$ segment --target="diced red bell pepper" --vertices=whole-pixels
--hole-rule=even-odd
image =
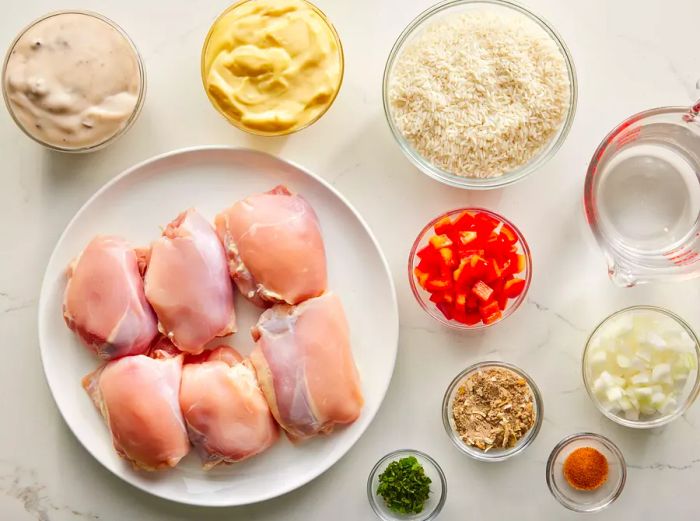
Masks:
[[[443,302],[450,304],[454,303],[454,298],[453,293],[449,291],[443,292],[435,292],[431,293],[429,300],[436,304]]]
[[[502,316],[502,314],[500,310],[499,310],[481,319],[483,320],[484,324],[488,325],[493,323],[499,320]]]
[[[416,255],[422,260],[426,258],[428,258],[433,257],[436,251],[432,246],[433,245],[427,245],[417,251]]]
[[[504,222],[501,228],[499,235],[504,242],[511,245],[516,243],[518,239],[516,233],[513,228],[509,225]]]
[[[474,217],[474,225],[479,236],[486,238],[488,238],[493,230],[495,230],[499,224],[499,221],[483,212],[478,212]]]
[[[435,235],[430,238],[429,243],[437,250],[446,247],[452,246],[453,242],[447,235]]]
[[[462,321],[463,323],[470,326],[478,324],[482,319],[479,313],[472,313],[466,312],[468,313],[465,313]]]
[[[526,269],[526,257],[519,252],[518,237],[513,227],[502,222],[486,213],[464,211],[453,220],[448,217],[441,218],[434,225],[435,235],[429,239],[429,244],[417,252],[420,261],[414,271],[415,278],[430,294],[430,299],[447,319],[454,320],[470,325],[480,323],[491,324],[500,319],[510,299],[522,294],[525,287],[525,278],[516,276]]]
[[[456,283],[461,277],[465,269],[469,269],[470,265],[470,257],[461,259],[458,267],[454,270],[453,275],[453,279]]]
[[[485,325],[491,324],[495,322],[501,318],[502,314],[498,304],[495,300],[493,300],[483,306],[479,309],[480,315]]]
[[[425,263],[427,265],[437,265],[440,261],[440,256],[439,251],[430,244],[428,244],[416,253],[417,257],[421,260],[421,263]]]
[[[452,249],[448,247],[444,247],[439,250],[444,266],[452,267],[454,263],[454,255]]]
[[[499,262],[499,268],[501,272],[502,277],[506,275],[506,274],[510,272],[511,261],[510,259],[506,259]]]
[[[479,309],[482,319],[486,320],[486,318],[498,313],[500,314],[500,310],[498,304],[495,300],[493,300],[481,306]]]
[[[461,258],[470,258],[474,255],[476,255],[483,258],[486,253],[484,249],[479,249],[474,247],[474,243],[467,245],[462,245],[461,243],[457,245],[456,250],[457,255]]]
[[[508,301],[508,297],[505,293],[505,292],[501,291],[501,292],[497,294],[496,300],[498,304],[500,310],[503,311],[506,309]]]
[[[504,274],[510,274],[515,275],[520,273],[524,271],[526,267],[526,259],[524,255],[513,252],[513,253],[508,254],[508,267],[504,270]]]
[[[449,216],[445,216],[438,220],[434,226],[434,230],[436,234],[441,235],[445,235],[450,234],[453,230],[453,224],[451,219]]]
[[[507,307],[508,297],[503,293],[504,280],[501,278],[491,283],[494,292],[491,298],[498,303],[499,308],[503,311]]]
[[[420,286],[425,288],[426,284],[427,281],[429,277],[429,273],[426,272],[422,270],[418,267],[414,268],[414,274]]]
[[[422,259],[418,264],[416,268],[423,272],[429,273],[434,275],[440,273],[440,263],[430,262],[426,259]]]
[[[480,279],[485,275],[488,265],[484,259],[477,255],[473,255],[466,259],[462,259],[460,265],[454,273],[453,278],[456,276],[455,283],[456,287],[469,292],[474,281]]]
[[[463,211],[459,216],[455,218],[453,225],[454,229],[460,232],[463,231],[473,230],[474,222],[474,214],[468,211]]]
[[[459,234],[459,239],[461,244],[463,245],[467,245],[471,243],[477,239],[477,233],[474,231],[469,230],[471,231],[460,231]]]
[[[429,278],[426,282],[424,287],[427,291],[431,292],[442,291],[446,291],[450,289],[452,285],[452,281],[447,279],[433,278]]]
[[[453,319],[459,322],[464,322],[466,315],[464,308],[460,308],[456,306],[454,306],[452,310],[453,315]]]
[[[507,297],[511,298],[515,298],[519,296],[523,291],[525,287],[525,280],[521,278],[514,278],[505,282],[503,292]]]
[[[496,281],[500,279],[502,275],[502,270],[499,265],[495,258],[492,258],[487,270],[485,277],[485,281],[489,283]]]
[[[453,318],[453,310],[452,305],[445,302],[441,302],[441,303],[436,304],[436,306],[440,311],[448,320],[452,320]]]
[[[467,297],[466,293],[462,292],[460,292],[455,295],[455,306],[463,309],[465,307],[466,303]]]
[[[454,319],[466,325],[472,326],[478,324],[482,320],[480,314],[462,310],[455,310],[454,315]]]
[[[473,277],[481,277],[486,274],[486,272],[488,269],[488,264],[485,259],[478,255],[472,255],[470,259],[471,273]]]
[[[493,293],[493,289],[484,282],[479,279],[474,285],[471,290],[473,294],[477,296],[481,301],[486,302],[490,299]]]

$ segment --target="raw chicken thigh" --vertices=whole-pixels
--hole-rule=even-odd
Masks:
[[[293,440],[308,438],[321,432],[326,433],[331,432],[336,424],[346,424],[358,419],[363,402],[358,376],[351,352],[348,325],[340,299],[332,293],[327,293],[319,297],[308,300],[297,306],[276,305],[263,313],[252,332],[257,344],[250,358],[256,370],[259,381],[275,418]]]
[[[209,469],[222,462],[231,463],[243,460],[262,452],[276,442],[279,436],[279,430],[259,386],[252,366],[230,347],[219,347],[210,353],[208,358],[200,363],[189,363],[184,366],[180,391],[180,405],[184,415],[191,441],[200,454],[205,469]]]
[[[122,358],[108,363],[83,379],[83,386],[105,419],[111,432],[115,450],[137,468],[152,470],[173,467],[190,451],[190,445],[178,399],[181,378],[183,355],[173,357],[163,352],[156,352],[157,359],[142,355]]]
[[[126,240],[114,236],[98,236],[93,239],[68,269],[68,281],[64,295],[63,314],[68,327],[75,331],[86,346],[96,353],[100,358],[108,360],[130,355],[140,354],[146,351],[157,333],[157,323],[155,315],[144,295],[144,286],[136,253]]]
[[[306,299],[320,295],[326,288],[327,280],[326,257],[318,219],[312,207],[300,195],[292,194],[285,186],[279,186],[268,192],[252,195],[237,203],[217,216],[215,222],[217,232],[224,245],[229,259],[231,275],[244,295],[258,305],[281,302],[296,304]]]
[[[225,252],[211,225],[192,208],[181,214],[166,227],[161,238],[153,243],[145,277],[145,295],[157,314],[160,331],[165,335],[182,351],[195,354],[201,353],[207,343],[216,337],[228,335],[236,330],[232,285],[228,272]]]

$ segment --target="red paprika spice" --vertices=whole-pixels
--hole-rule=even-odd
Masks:
[[[588,447],[581,447],[574,450],[566,459],[563,466],[564,475],[569,485],[578,490],[594,490],[600,487],[607,481],[608,475],[608,462],[605,456],[599,451],[594,448]]]

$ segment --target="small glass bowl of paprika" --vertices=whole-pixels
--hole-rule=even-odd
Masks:
[[[612,504],[621,494],[626,481],[626,464],[622,453],[614,443],[604,436],[592,433],[579,433],[564,438],[553,449],[547,462],[546,479],[550,492],[564,507],[577,512],[598,512]]]
[[[496,324],[512,314],[524,300],[531,282],[532,270],[530,250],[521,232],[509,221],[500,215],[485,209],[472,207],[458,209],[447,212],[430,221],[419,233],[411,249],[408,264],[408,273],[411,289],[420,306],[431,316],[444,325],[463,330],[476,330]]]

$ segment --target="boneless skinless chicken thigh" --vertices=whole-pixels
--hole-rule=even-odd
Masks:
[[[166,227],[162,236],[152,244],[145,279],[145,291],[146,297],[155,310],[159,323],[159,329],[182,351],[194,354],[201,353],[207,343],[216,337],[228,335],[236,330],[232,283],[228,272],[226,256],[223,247],[210,223],[192,208],[181,214]]]
[[[204,468],[208,469],[222,462],[231,463],[243,460],[262,452],[276,442],[279,436],[279,430],[260,388],[253,368],[248,360],[243,360],[236,350],[229,347],[218,347],[199,363],[188,363],[184,366],[180,391],[180,402],[191,441],[198,451],[202,459]]]
[[[182,372],[183,354],[173,356],[162,351],[156,351],[153,357],[139,355],[126,357],[108,363],[83,379],[83,386],[103,416],[111,432],[115,450],[136,467],[146,470],[156,470],[175,466],[191,449],[178,398]]]
[[[64,296],[63,313],[67,325],[76,332],[85,345],[103,359],[111,359],[142,353],[147,350],[157,333],[157,323],[155,315],[146,300],[137,256],[133,248],[123,238],[112,236],[97,236],[87,246],[79,256],[68,268],[68,280]]]
[[[334,293],[327,293],[294,306],[276,305],[263,313],[252,332],[257,344],[250,357],[273,415],[293,441],[332,431],[335,424],[345,424],[356,421],[364,404],[358,376],[351,351],[348,325],[340,299]]]
[[[309,203],[298,194],[292,194],[285,186],[279,186],[268,192],[251,195],[216,216],[215,223],[217,232],[225,247],[228,256],[231,275],[243,294],[258,305],[281,302],[296,304],[306,299],[320,295],[326,288],[327,282],[326,256],[318,218]]]

